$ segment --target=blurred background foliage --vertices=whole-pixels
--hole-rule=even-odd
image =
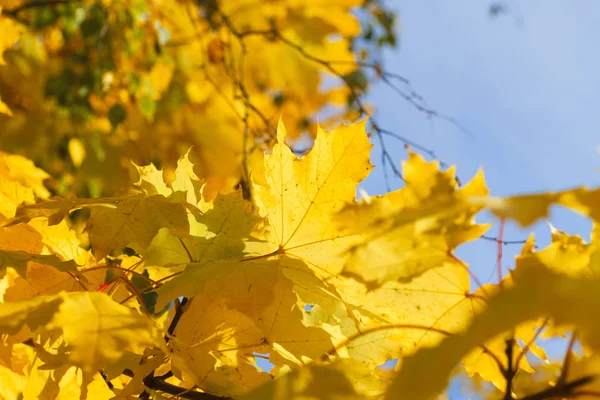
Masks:
[[[396,15],[379,0],[24,0],[0,0],[0,27],[4,37],[0,39],[0,141],[4,152],[21,154],[52,175],[48,185],[53,195],[91,197],[112,195],[137,177],[134,166],[151,163],[172,172],[179,157],[192,147],[191,157],[199,176],[207,179],[215,190],[228,191],[248,180],[244,166],[247,158],[263,152],[274,140],[278,120],[282,115],[292,139],[309,140],[317,121],[328,128],[360,117],[367,109],[360,99],[367,93],[372,82],[382,76],[381,49],[398,44]]]

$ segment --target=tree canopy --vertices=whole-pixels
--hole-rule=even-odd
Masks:
[[[442,398],[450,380],[461,375],[493,385],[493,399],[597,398],[600,367],[597,359],[600,270],[600,189],[584,188],[500,198],[490,195],[482,170],[468,180],[459,180],[454,167],[432,159],[432,152],[406,139],[370,115],[373,107],[365,98],[374,82],[382,82],[427,117],[456,121],[431,109],[405,78],[385,68],[380,51],[398,42],[395,12],[379,0],[164,0],[0,0],[0,398],[13,399],[415,399]],[[454,250],[463,244],[483,238],[490,225],[477,222],[477,214],[486,209],[503,225],[508,220],[527,228],[548,215],[552,206],[566,207],[583,215],[595,224],[591,242],[553,228],[551,245],[540,250],[531,235],[507,276],[499,267],[495,283],[480,284]],[[357,186],[373,171],[372,143],[382,145],[378,166],[402,178],[404,187],[379,196],[357,195]],[[536,360],[547,361],[540,337],[569,338],[564,361],[541,366]],[[407,144],[407,159],[398,164],[387,151],[388,139]],[[505,242],[497,237],[499,266]],[[399,360],[395,368],[380,368],[389,360]]]

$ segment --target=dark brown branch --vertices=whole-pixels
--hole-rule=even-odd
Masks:
[[[166,393],[182,398],[196,400],[229,400],[229,397],[218,396],[207,393],[192,391],[189,389],[183,388],[166,382],[160,377],[148,376],[144,378],[143,383],[147,388]],[[124,370],[122,374],[133,378],[135,376],[131,370]]]
[[[210,399],[215,397],[185,397],[189,394],[200,394],[204,395],[206,393],[191,392],[187,392],[187,390],[167,383],[159,377],[154,377],[154,370],[144,377],[143,382],[145,386],[151,389],[159,390],[185,398],[202,399]],[[181,301],[175,299],[175,313],[167,331],[168,333],[164,338],[166,343],[168,343],[179,321],[183,315],[185,306],[188,302],[188,298],[183,297]],[[149,394],[146,390],[140,394],[139,398],[144,399],[149,399]],[[170,385],[168,387],[163,385]]]
[[[165,337],[165,342],[166,340],[167,344],[170,338],[173,334],[179,321],[183,315],[185,306],[189,300],[188,298],[184,297],[180,301],[176,300],[175,310],[175,314],[169,326],[168,331],[169,336]]]
[[[560,386],[551,387],[542,391],[519,399],[520,400],[546,400],[556,398],[562,398],[575,397],[579,395],[575,390],[580,387],[592,382],[598,378],[595,376],[586,376]]]
[[[576,339],[576,334],[577,333],[573,332],[567,348],[565,354],[560,375],[557,381],[556,386],[564,385],[568,377],[572,356],[572,352]]]
[[[504,400],[509,400],[513,399],[512,394],[512,386],[517,370],[514,365],[513,355],[514,351],[514,341],[515,343],[514,334],[514,329],[513,333],[510,338],[505,341],[505,352],[507,359],[507,368],[503,372],[506,382]]]
[[[231,399],[228,397],[223,397],[214,395],[207,393],[198,392],[187,389],[165,382],[165,381],[155,377],[145,377],[143,384],[150,389],[159,391],[177,396],[181,398],[199,400],[222,400]]]

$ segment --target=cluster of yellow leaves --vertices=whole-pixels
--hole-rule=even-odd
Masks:
[[[597,219],[599,190],[576,189],[570,191],[504,199],[490,198],[481,172],[462,188],[456,182],[453,169],[447,171],[411,152],[403,167],[406,186],[392,193],[355,202],[357,184],[369,174],[371,146],[363,122],[329,131],[319,128],[312,151],[300,158],[286,145],[287,131],[280,121],[276,143],[269,153],[249,159],[251,202],[238,191],[220,193],[206,180],[198,177],[186,153],[169,179],[153,165],[138,166],[137,189],[122,197],[91,199],[48,199],[40,184],[46,175],[21,157],[2,155],[0,168],[2,216],[0,252],[4,277],[2,281],[0,375],[9,383],[2,394],[5,398],[55,398],[75,393],[82,398],[124,398],[142,393],[173,393],[172,388],[247,399],[366,398],[431,398],[444,389],[452,370],[461,360],[469,375],[477,375],[504,391],[507,363],[503,358],[507,331],[543,360],[545,353],[534,341],[549,316],[553,333],[562,334],[576,326],[582,342],[592,355],[587,369],[599,344],[597,272],[600,267],[598,244],[554,230],[550,247],[534,252],[532,240],[525,245],[513,274],[500,283],[471,290],[468,267],[452,253],[461,244],[478,238],[488,227],[474,222],[475,214],[486,207],[499,216],[527,224],[547,215],[550,204],[559,203]],[[398,357],[398,373],[380,371],[378,365]],[[274,368],[269,372],[262,371],[256,359],[266,357]],[[510,368],[533,371],[525,357]],[[525,352],[515,341],[512,353]]]
[[[134,174],[130,159],[140,165],[158,161],[172,173],[177,159],[190,145],[198,173],[211,179],[220,187],[232,189],[243,176],[242,165],[244,154],[256,149],[259,153],[274,139],[278,117],[283,113],[294,138],[312,130],[316,114],[327,107],[333,110],[326,119],[337,122],[346,115],[349,89],[334,85],[322,86],[325,79],[350,73],[359,68],[349,45],[360,33],[359,21],[351,11],[363,5],[361,0],[326,1],[320,0],[298,1],[294,0],[262,2],[233,0],[207,1],[134,1],[124,0],[68,2],[45,2],[24,8],[25,0],[0,0],[0,8],[11,13],[0,16],[0,112],[0,123],[3,127],[3,148],[8,151],[21,151],[61,181],[53,187],[57,193],[93,197],[114,192],[127,185]],[[333,62],[333,71],[314,59]],[[251,140],[244,142],[244,130]],[[35,138],[37,146],[28,145]]]

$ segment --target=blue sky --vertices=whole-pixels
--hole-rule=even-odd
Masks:
[[[434,109],[459,121],[472,134],[466,134],[444,120],[429,120],[384,85],[377,85],[370,99],[376,106],[375,116],[380,125],[434,150],[443,161],[456,165],[463,181],[470,179],[481,166],[493,195],[505,195],[567,188],[584,184],[591,186],[600,186],[600,54],[597,50],[597,40],[600,35],[600,3],[593,1],[528,0],[511,2],[522,22],[508,16],[492,19],[487,14],[488,3],[474,0],[423,0],[419,1],[397,0],[389,3],[398,10],[401,20],[400,47],[385,54],[385,68],[405,76]],[[487,278],[494,267],[496,252],[495,243],[481,241],[458,251],[480,276]],[[591,225],[576,214],[563,210],[555,210],[550,221],[559,229],[588,238]],[[362,186],[372,195],[386,191],[382,168],[377,168]],[[542,223],[534,228],[541,246],[549,241],[549,227]],[[401,145],[388,137],[389,148],[397,161],[405,157]],[[505,239],[523,239],[527,232],[508,226],[505,232]],[[520,246],[506,246],[504,264],[510,265]],[[377,147],[372,161],[380,165]],[[497,226],[488,232],[495,236]]]
[[[369,99],[376,107],[375,117],[380,125],[431,149],[445,162],[457,165],[459,176],[466,182],[481,166],[493,196],[564,189],[580,185],[599,186],[600,181],[600,53],[597,48],[600,35],[600,2],[591,0],[566,1],[552,0],[508,0],[514,15],[491,19],[487,13],[489,2],[470,0],[396,0],[387,2],[399,12],[401,22],[400,47],[384,54],[386,69],[404,75],[432,108],[455,119],[472,133],[467,135],[448,122],[440,120],[430,121],[385,86],[378,84]],[[482,281],[487,281],[495,269],[496,243],[481,240],[458,249],[458,253]],[[588,238],[592,224],[570,211],[556,209],[549,220],[561,230]],[[528,232],[535,232],[538,245],[548,244],[550,233],[547,224],[541,223],[526,231],[508,224],[504,236],[506,240],[526,238]],[[381,166],[361,185],[370,194],[384,193],[386,189]],[[503,266],[512,267],[520,245],[504,246]],[[395,161],[405,157],[402,146],[391,139],[386,139]],[[548,347],[551,356],[559,357],[563,349],[556,344]],[[372,162],[380,166],[380,153],[376,146]],[[488,233],[495,237],[498,228],[496,224]],[[452,389],[453,398],[462,398]],[[481,221],[491,220],[483,214]]]

